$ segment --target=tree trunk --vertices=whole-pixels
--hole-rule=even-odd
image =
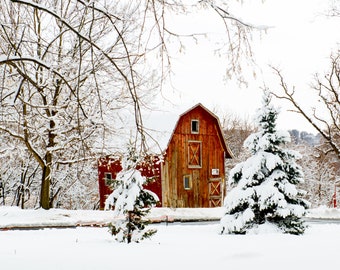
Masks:
[[[51,167],[52,155],[49,151],[48,153],[46,153],[45,159],[46,163],[43,169],[42,178],[41,188],[40,197],[40,204],[42,208],[47,210],[51,207],[50,204],[50,189],[51,171]]]
[[[45,163],[43,169],[42,180],[40,198],[40,203],[42,208],[47,209],[52,208],[50,197],[50,190],[51,176],[52,158],[53,160],[52,154],[49,150],[49,148],[53,148],[55,145],[55,139],[56,135],[53,131],[55,127],[55,123],[52,119],[49,122],[48,140],[47,151],[45,157]],[[47,109],[47,115],[54,117],[56,115],[56,111],[51,110],[53,111],[49,112]]]
[[[133,221],[132,218],[133,220],[133,213],[132,211],[128,211],[128,223],[127,230],[128,228],[127,237],[127,243],[131,243],[132,237],[132,227],[131,229]]]

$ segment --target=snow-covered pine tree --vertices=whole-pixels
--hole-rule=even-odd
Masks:
[[[221,234],[244,234],[252,230],[258,230],[265,225],[271,224],[275,226],[266,226],[271,228],[275,228],[285,233],[296,234],[302,234],[305,230],[305,225],[301,217],[304,215],[309,203],[302,198],[304,191],[298,189],[297,185],[303,182],[303,173],[300,166],[295,162],[300,156],[298,152],[284,148],[285,144],[290,141],[289,132],[277,131],[276,126],[276,122],[279,112],[274,106],[270,104],[270,95],[268,91],[264,91],[263,106],[258,111],[256,119],[259,125],[259,131],[250,135],[246,140],[244,144],[251,152],[252,156],[245,161],[238,164],[231,170],[229,177],[229,184],[232,189],[226,197],[224,204],[226,210],[226,214],[221,220]]]
[[[114,220],[109,226],[110,231],[118,242],[138,242],[151,236],[157,232],[153,229],[147,229],[148,222],[144,218],[158,201],[158,196],[152,192],[143,188],[143,184],[146,182],[146,178],[142,176],[140,171],[136,169],[139,159],[134,146],[129,145],[127,154],[124,155],[122,162],[122,170],[118,173],[116,178],[113,182],[113,187],[114,191],[110,194],[105,203],[105,208],[109,209],[114,206]]]

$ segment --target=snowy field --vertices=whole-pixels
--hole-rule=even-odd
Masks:
[[[242,236],[238,235],[218,235],[219,227],[218,223],[210,224],[181,223],[150,225],[159,231],[151,240],[146,240],[138,244],[122,244],[114,242],[107,228],[89,227],[66,228],[62,229],[16,230],[0,230],[0,269],[8,270],[17,269],[59,269],[85,270],[106,269],[228,269],[234,270],[245,269],[337,269],[338,265],[338,251],[340,235],[340,224],[327,224],[311,223],[304,236],[285,235],[277,233],[267,233]],[[38,219],[47,225],[62,217],[85,222],[89,222],[89,217],[92,212],[92,216],[101,215],[101,222],[109,212],[89,211],[41,210],[21,210],[14,208],[0,207],[0,225],[4,228],[7,223],[16,223],[21,219],[26,219],[26,226],[29,221],[28,216],[32,216],[32,221]],[[198,209],[194,211],[184,210],[178,211],[180,216],[200,216],[205,215],[211,217],[220,213],[222,209],[216,209],[209,212]],[[309,214],[316,216],[328,218],[339,218],[339,211],[332,209],[319,209]],[[159,214],[169,213],[169,209],[157,210]]]

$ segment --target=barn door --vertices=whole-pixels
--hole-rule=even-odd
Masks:
[[[209,207],[218,207],[222,206],[223,191],[222,188],[222,178],[213,178],[209,179]]]

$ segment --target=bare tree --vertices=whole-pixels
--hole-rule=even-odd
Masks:
[[[322,77],[316,73],[314,82],[311,86],[311,89],[318,98],[318,102],[316,107],[308,108],[304,108],[299,102],[295,94],[295,88],[290,88],[285,81],[283,76],[280,70],[274,68],[280,80],[280,84],[284,94],[275,93],[274,95],[278,98],[288,100],[293,106],[295,111],[300,114],[317,130],[328,145],[327,149],[324,149],[325,153],[329,152],[333,152],[340,161],[340,97],[340,56],[339,51],[336,54],[331,56],[331,62],[329,71]]]
[[[3,192],[3,204],[19,206],[22,208],[29,207],[35,207],[37,202],[37,196],[39,193],[39,187],[37,181],[36,181],[39,174],[39,167],[34,160],[28,151],[19,147],[15,144],[10,136],[1,136],[0,160],[1,160],[0,172]]]
[[[303,156],[298,162],[301,166],[304,173],[304,183],[300,185],[306,192],[305,198],[311,203],[312,207],[317,207],[321,205],[329,205],[332,197],[334,193],[334,189],[336,185],[337,175],[337,159],[335,155],[331,153],[325,154],[324,147],[328,148],[327,144],[321,142],[317,145],[312,145],[306,142],[301,141],[299,142],[292,142],[289,147],[299,152]]]
[[[221,119],[221,123],[225,138],[233,154],[233,158],[225,161],[226,173],[226,179],[228,179],[229,171],[237,164],[245,160],[250,156],[250,152],[244,146],[244,142],[250,134],[254,133],[257,129],[254,123],[248,119],[240,117],[240,116],[230,112],[225,112],[220,119]],[[225,187],[229,188],[229,184]],[[228,192],[230,190],[225,190]]]
[[[248,119],[241,118],[241,117],[232,113],[225,113],[221,119],[221,123],[225,136],[226,140],[231,148],[233,155],[237,158],[242,155],[242,153],[245,149],[243,148],[243,144],[246,138],[251,134],[257,130],[254,123]]]
[[[13,138],[18,145],[22,145],[29,151],[40,166],[42,173],[40,199],[41,206],[46,209],[50,208],[54,197],[51,193],[51,184],[54,180],[53,175],[61,167],[96,157],[93,148],[94,138],[100,138],[107,129],[103,111],[122,108],[130,93],[124,93],[125,85],[130,92],[137,113],[139,105],[134,84],[142,82],[134,78],[134,83],[125,75],[125,70],[132,69],[132,57],[120,55],[127,43],[121,36],[128,27],[125,22],[121,24],[122,31],[114,35],[109,32],[120,23],[112,24],[111,28],[106,27],[107,21],[113,19],[102,16],[94,16],[94,10],[88,9],[85,4],[71,1],[55,1],[46,7],[29,1],[23,6],[7,2],[2,7],[4,14],[14,15],[3,17],[9,24],[2,24],[1,41],[1,62],[3,66],[3,85],[1,93],[1,120],[0,130]],[[109,42],[105,50],[97,44]],[[140,119],[136,117],[137,128],[141,126]],[[115,63],[117,72],[111,70]],[[118,89],[109,93],[109,88]],[[66,23],[64,18],[69,18]]]
[[[113,139],[112,132],[119,133],[120,120],[132,107],[136,132],[136,142],[140,141],[140,151],[146,151],[147,147],[146,138],[141,111],[141,107],[146,105],[156,89],[160,89],[164,77],[170,69],[171,61],[167,43],[172,37],[180,41],[183,36],[171,31],[166,22],[167,17],[175,12],[186,12],[203,7],[212,9],[219,15],[226,28],[227,55],[231,64],[228,73],[240,74],[239,60],[243,55],[252,56],[248,37],[251,26],[231,15],[227,6],[208,0],[199,1],[195,4],[189,6],[177,1],[160,1],[156,0],[115,2],[105,1],[70,0],[37,1],[19,0],[3,0],[0,7],[0,70],[1,74],[0,103],[0,135],[10,136],[17,145],[26,149],[38,164],[41,175],[40,205],[46,209],[50,208],[62,188],[68,191],[87,169],[83,162],[95,159],[99,151],[106,148],[106,142]],[[57,176],[68,180],[69,175],[58,176],[58,172],[66,172],[74,174],[66,185],[62,182],[55,186]],[[76,169],[69,170],[64,169],[71,166]],[[195,33],[188,37],[196,38]]]

